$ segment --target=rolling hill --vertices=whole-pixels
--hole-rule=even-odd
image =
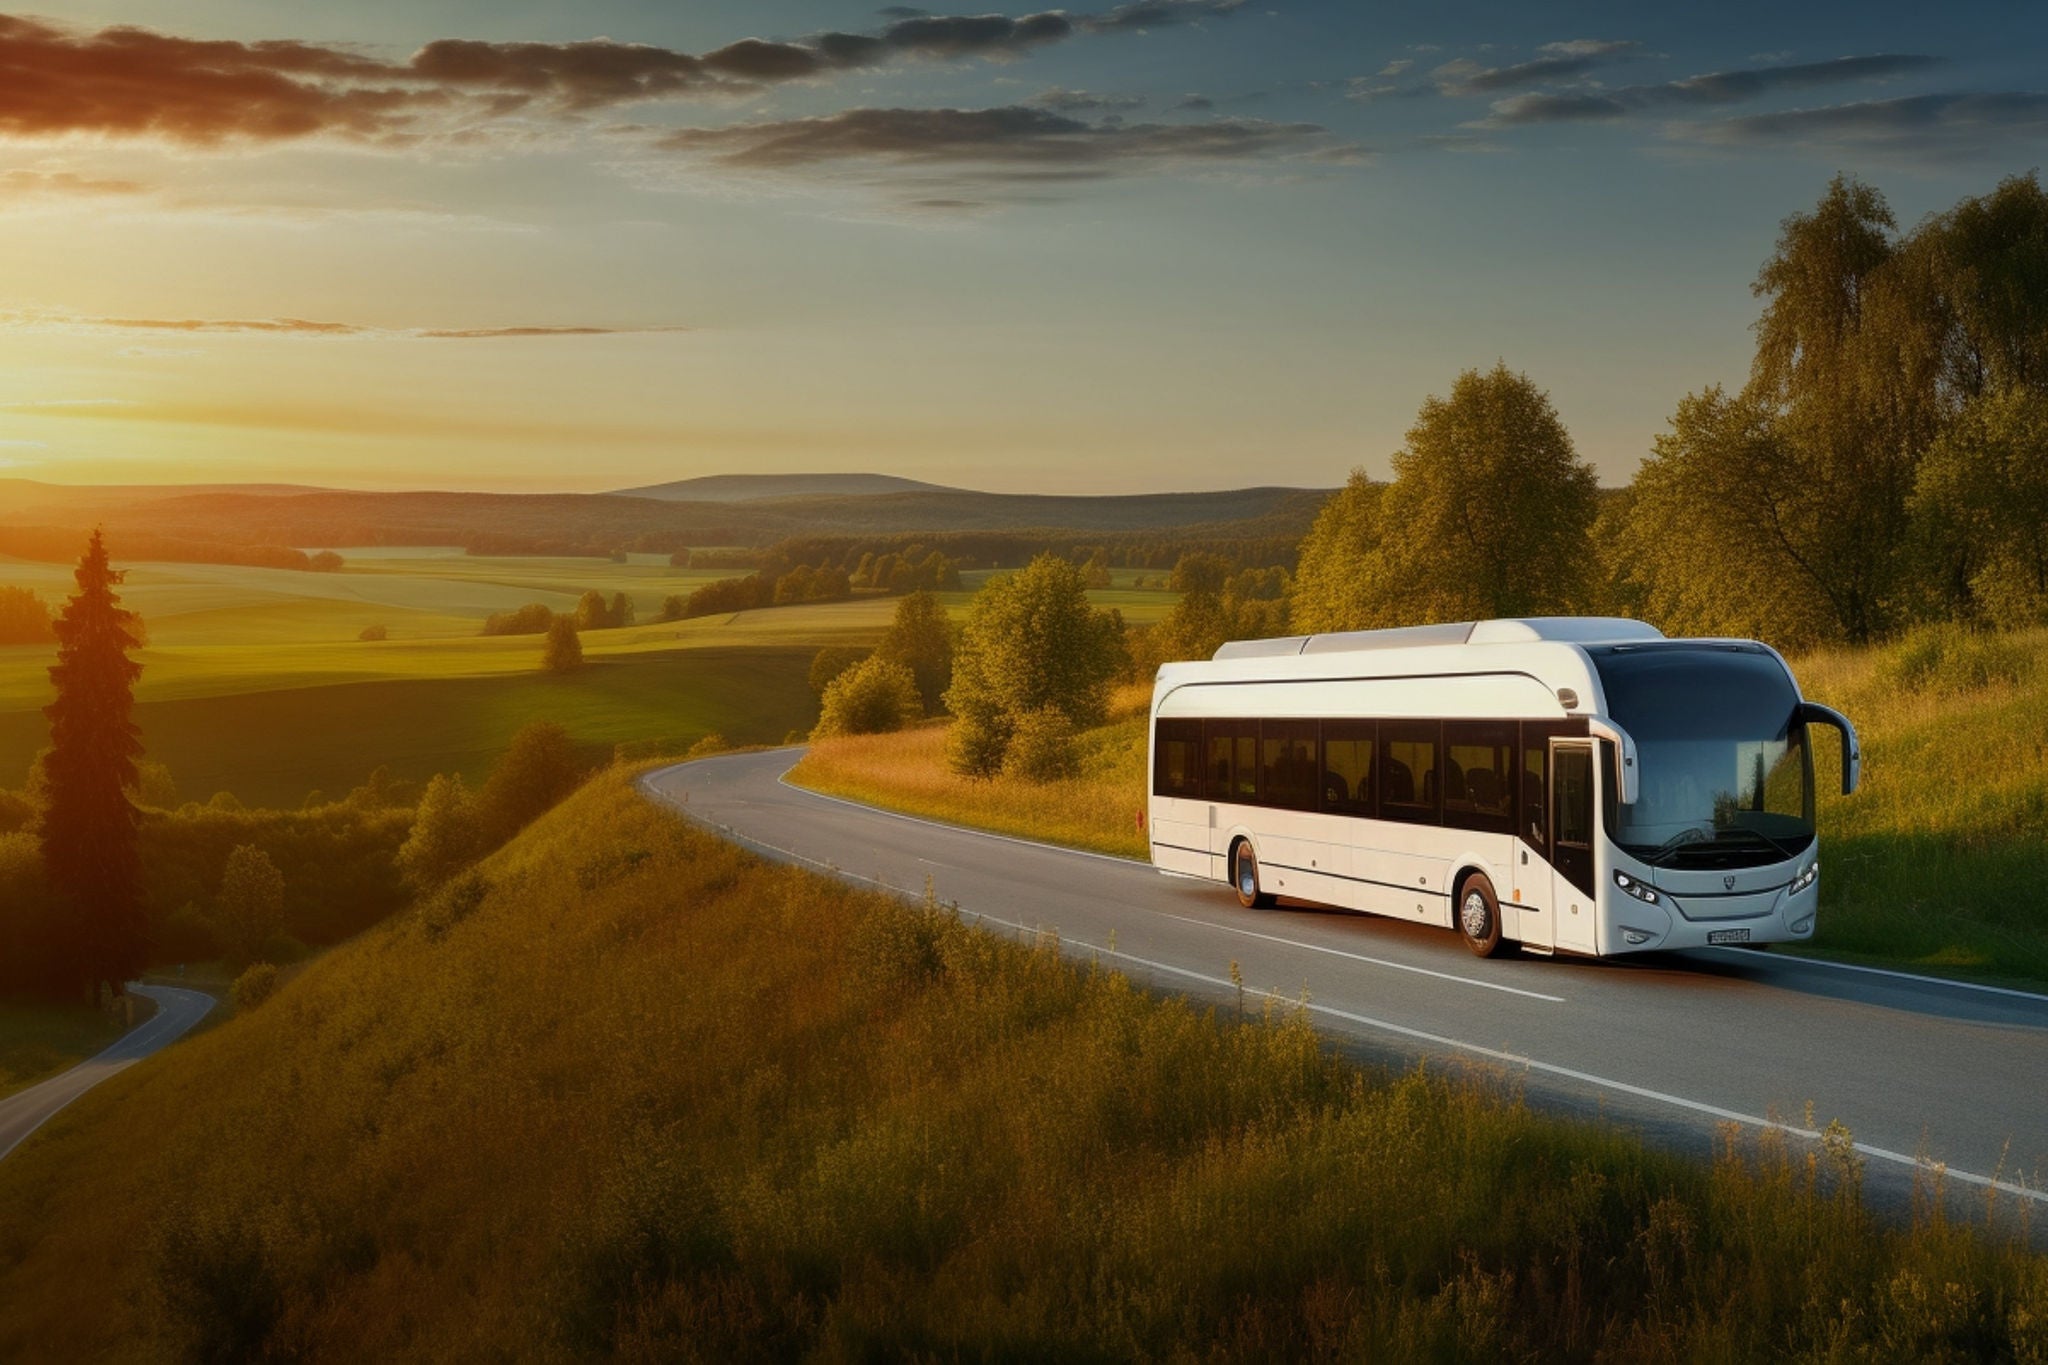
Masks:
[[[746,502],[797,497],[835,497],[918,492],[957,492],[962,490],[892,475],[859,473],[747,475],[731,474],[704,476],[617,491],[620,496],[651,498],[667,501],[708,502]]]

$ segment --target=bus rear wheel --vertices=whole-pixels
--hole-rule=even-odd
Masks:
[[[1486,876],[1474,873],[1462,882],[1458,891],[1457,921],[1461,936],[1474,954],[1481,957],[1501,956],[1508,948],[1502,936],[1502,926],[1498,900]]]
[[[1233,886],[1240,904],[1246,908],[1269,908],[1275,904],[1275,896],[1261,891],[1257,858],[1249,842],[1241,840],[1233,846],[1231,856],[1231,870]]]

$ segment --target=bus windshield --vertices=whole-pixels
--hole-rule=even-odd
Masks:
[[[1607,802],[1608,833],[1624,850],[1654,866],[1731,868],[1781,862],[1798,856],[1814,841],[1814,787],[1811,756],[1796,690],[1778,659],[1761,649],[1736,645],[1641,645],[1591,649],[1612,718],[1636,740],[1639,760],[1639,799],[1629,806]]]

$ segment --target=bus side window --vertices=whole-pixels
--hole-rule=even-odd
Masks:
[[[1516,726],[1511,722],[1455,720],[1443,723],[1447,775],[1444,806],[1445,825],[1479,831],[1506,833],[1514,829],[1513,763],[1516,746]]]
[[[1435,722],[1386,721],[1379,724],[1380,802],[1382,819],[1433,824],[1439,823],[1438,794],[1439,725]]]
[[[1205,724],[1206,761],[1204,775],[1204,795],[1209,801],[1226,802],[1233,800],[1233,785],[1232,762],[1233,746],[1228,722],[1210,721]]]
[[[1549,856],[1546,824],[1547,758],[1547,742],[1543,733],[1524,734],[1522,753],[1518,833],[1545,857]]]
[[[1202,729],[1200,721],[1176,720],[1160,720],[1154,745],[1156,756],[1154,791],[1156,795],[1197,799],[1201,793]]]
[[[1375,744],[1374,724],[1370,721],[1325,721],[1321,728],[1322,810],[1327,813],[1371,818],[1375,809],[1373,756]]]

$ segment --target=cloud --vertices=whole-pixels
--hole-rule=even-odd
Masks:
[[[1474,126],[1504,127],[1553,122],[1613,119],[1634,113],[1689,106],[1713,106],[1744,102],[1783,92],[1865,81],[1886,80],[1937,68],[1944,59],[1920,54],[1878,54],[1807,63],[1709,73],[1663,83],[1625,87],[1592,95],[1531,94],[1495,101],[1489,118]]]
[[[1093,32],[1141,31],[1195,22],[1206,18],[1226,16],[1240,9],[1246,0],[1133,0],[1098,16],[1081,20],[1082,26]]]
[[[1332,150],[1330,133],[1320,125],[1226,118],[1193,124],[1089,123],[1041,108],[1017,105],[983,109],[855,108],[826,116],[672,131],[655,141],[662,150],[707,157],[722,166],[744,171],[790,172],[845,163],[964,167],[1001,173],[1004,178],[1095,178],[1123,171],[1140,172],[1175,164],[1263,161]]]
[[[1012,59],[1083,33],[1112,35],[1232,14],[1244,0],[1137,0],[1091,16],[1050,10],[1024,15],[940,15],[898,7],[876,33],[826,31],[793,41],[744,38],[702,54],[602,38],[572,42],[497,42],[452,37],[430,41],[401,62],[354,49],[295,41],[194,40],[125,24],[88,32],[37,19],[0,16],[0,137],[45,138],[78,134],[115,138],[155,138],[195,147],[331,136],[368,144],[402,145],[513,117],[564,117],[636,102],[717,97],[906,60]]]
[[[1177,110],[1203,112],[1210,111],[1215,108],[1214,98],[1201,94],[1191,93],[1182,97],[1174,106]]]
[[[575,337],[675,333],[692,330],[681,326],[520,325],[470,328],[427,328],[397,329],[334,321],[320,321],[288,317],[265,319],[229,319],[104,317],[18,312],[0,314],[0,326],[156,334],[169,333],[192,335],[258,335],[319,338],[373,337],[377,338],[468,339]]]
[[[13,169],[0,173],[0,202],[27,199],[140,195],[148,192],[149,187],[133,180],[88,177],[72,172],[28,169]]]
[[[1030,103],[1062,113],[1117,112],[1140,108],[1147,102],[1145,96],[1100,94],[1086,91],[1052,87],[1031,97]]]
[[[1438,66],[1432,73],[1443,93],[1455,95],[1484,95],[1516,90],[1581,76],[1597,67],[1627,59],[1639,53],[1641,45],[1635,41],[1578,39],[1544,44],[1535,59],[1505,67],[1482,68],[1470,60],[1462,59]]]
[[[1713,146],[1745,147],[1786,143],[1858,148],[1913,157],[1974,155],[2016,136],[2048,136],[2048,92],[1995,92],[1991,93],[1939,93],[1673,124],[1665,130],[1672,139]]]

